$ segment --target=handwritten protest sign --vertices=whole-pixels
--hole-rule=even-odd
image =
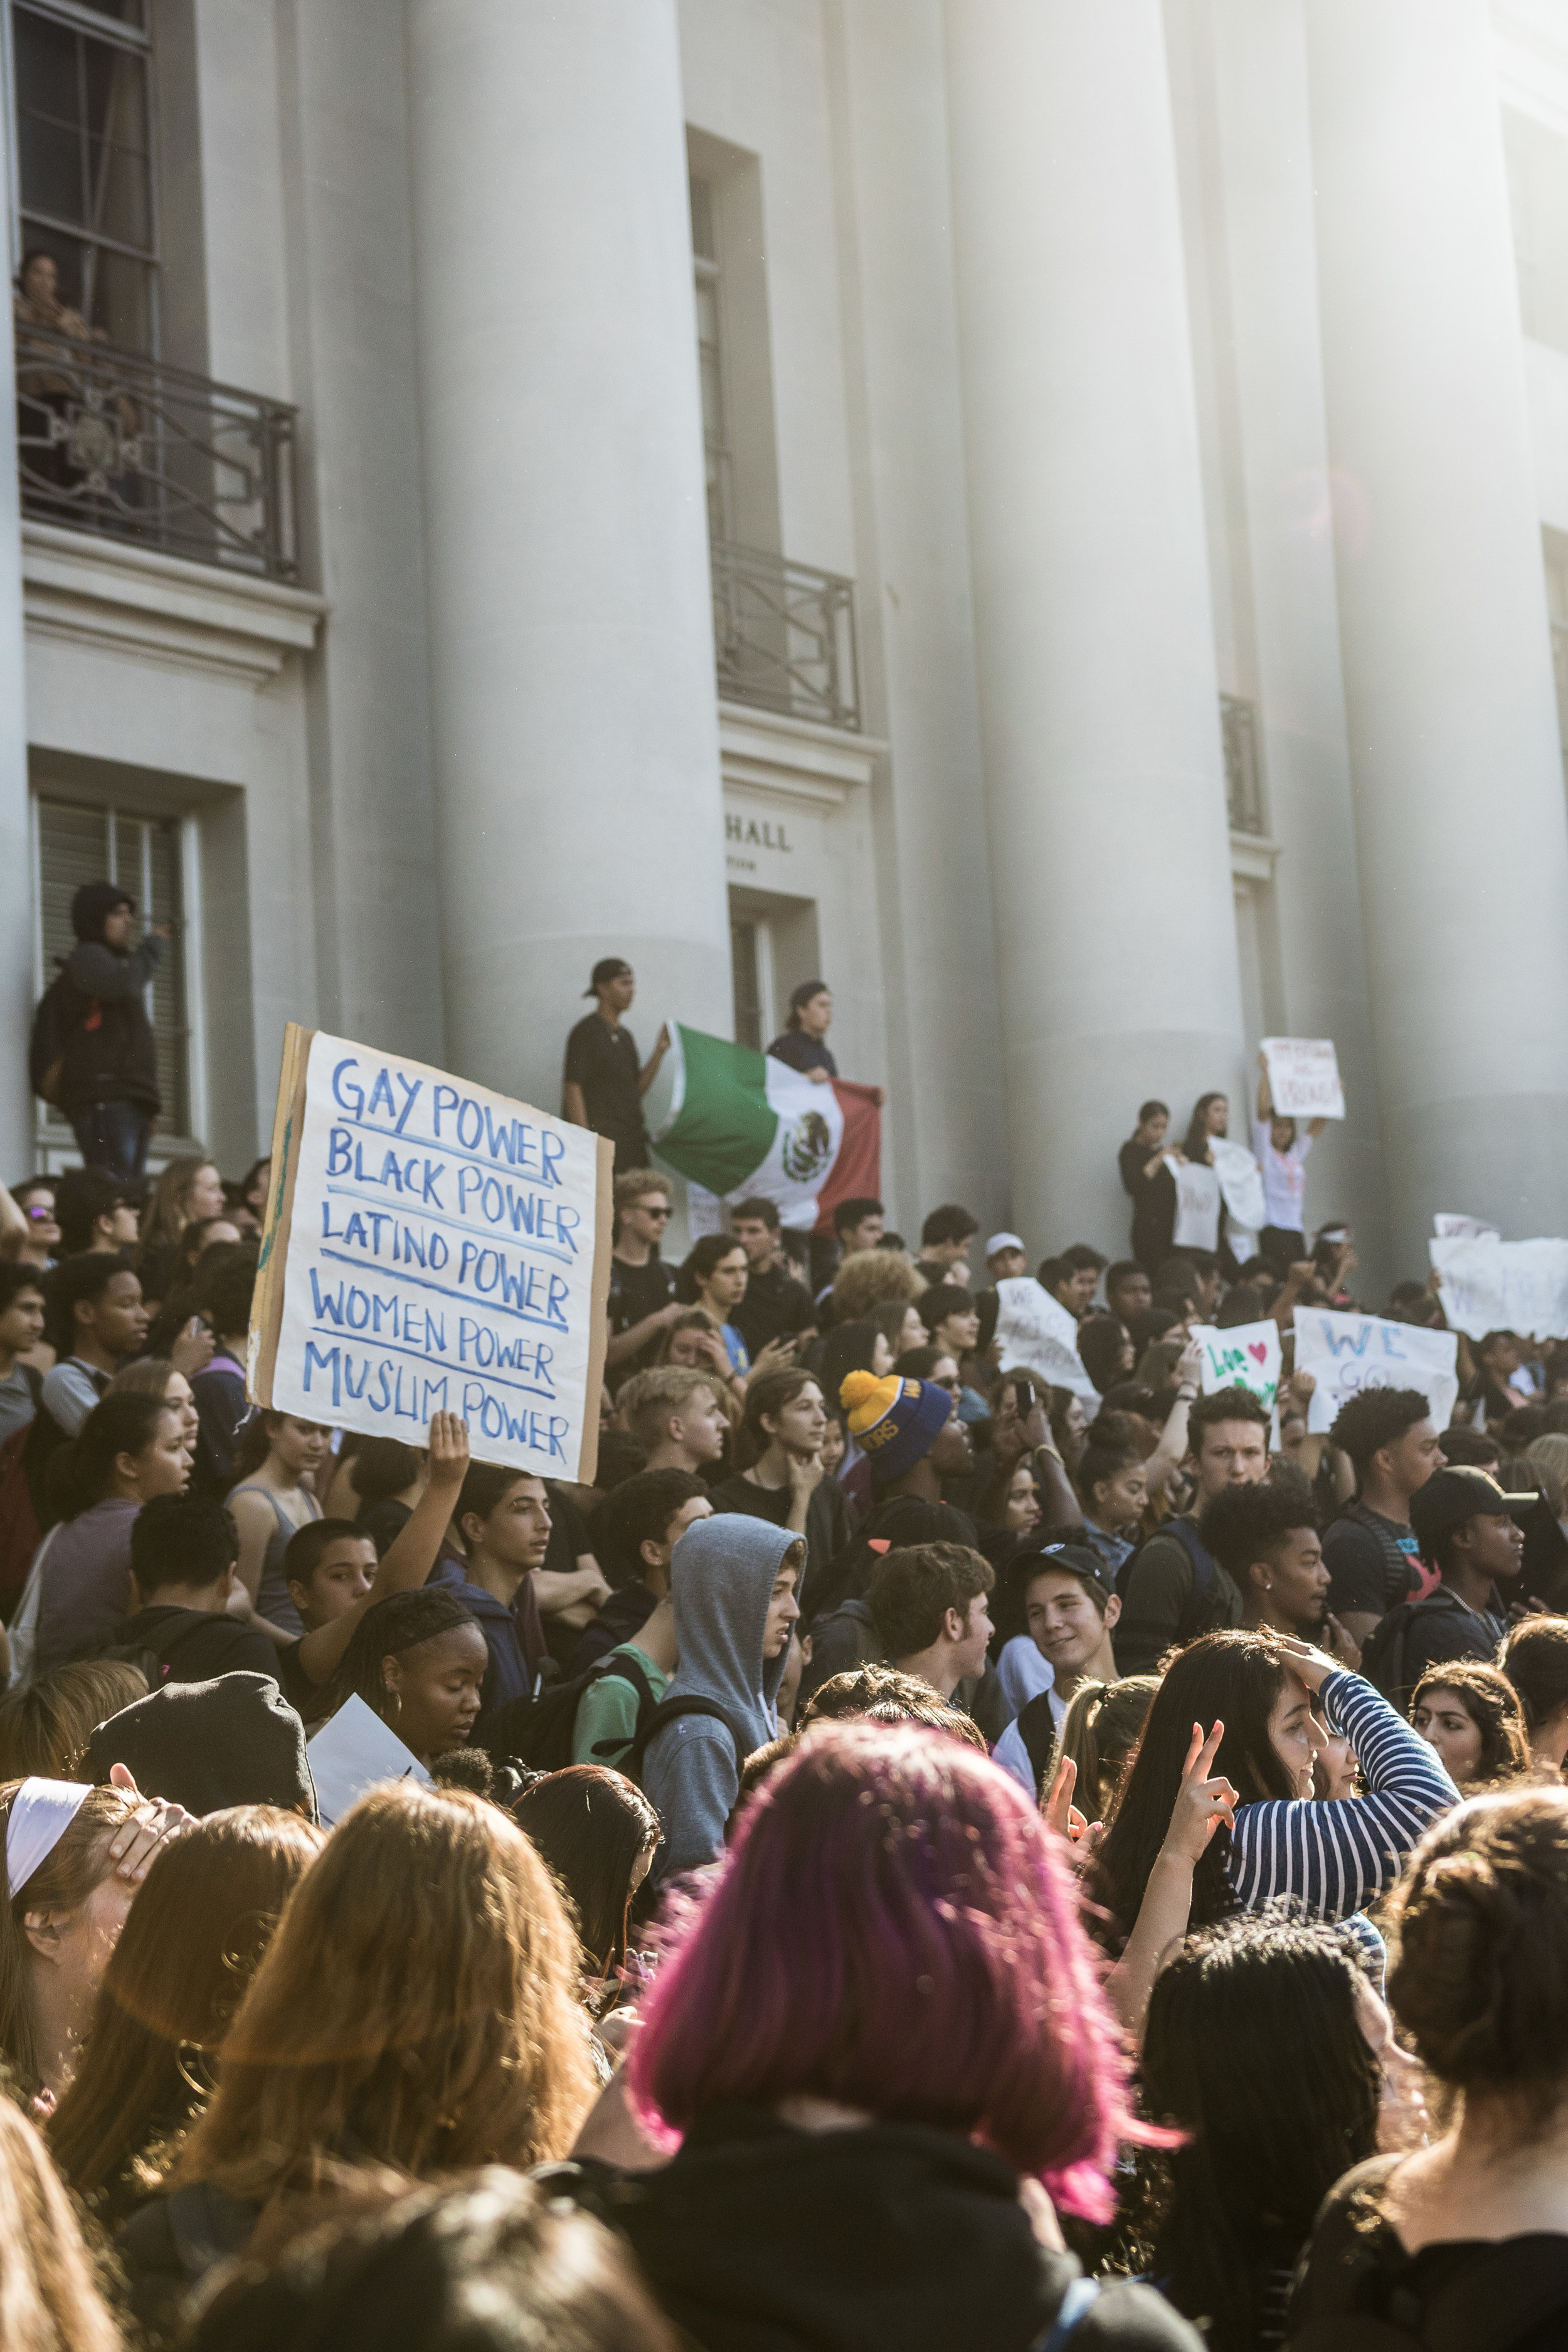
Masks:
[[[1568,1240],[1539,1238],[1513,1244],[1485,1238],[1435,1239],[1427,1246],[1440,1277],[1439,1296],[1448,1324],[1478,1340],[1492,1330],[1504,1329],[1541,1340],[1568,1337]]]
[[[1251,1151],[1230,1138],[1212,1138],[1210,1148],[1228,1216],[1227,1236],[1234,1255],[1242,1262],[1255,1252],[1258,1233],[1268,1221],[1260,1164]]]
[[[475,1458],[564,1478],[592,1480],[596,1456],[609,1273],[612,1146],[588,1131],[419,1063],[288,1024],[273,1136],[271,1183],[248,1348],[247,1391],[262,1405],[343,1428],[416,1443],[437,1409],[465,1416]]]
[[[1099,1396],[1077,1350],[1078,1325],[1073,1316],[1032,1276],[1009,1277],[997,1284],[999,1305],[996,1336],[1001,1344],[1001,1370],[1027,1367],[1054,1385],[1069,1389],[1088,1403],[1098,1404]]]
[[[1175,1158],[1173,1154],[1166,1153],[1163,1160],[1174,1181],[1177,1202],[1173,1238],[1175,1248],[1193,1246],[1212,1249],[1217,1246],[1218,1223],[1222,1195],[1221,1179],[1215,1167]]]
[[[1275,1038],[1261,1041],[1274,1111],[1280,1116],[1343,1119],[1345,1105],[1333,1040]]]
[[[1370,1387],[1417,1389],[1427,1397],[1438,1430],[1447,1426],[1458,1395],[1456,1334],[1434,1330],[1365,1315],[1299,1306],[1294,1309],[1296,1370],[1312,1373],[1316,1385],[1309,1409],[1309,1433],[1327,1432],[1342,1404]]]
[[[1501,1241],[1501,1234],[1499,1228],[1468,1215],[1436,1213],[1434,1217],[1434,1233],[1437,1239]]]
[[[1272,1412],[1276,1401],[1281,1368],[1281,1344],[1279,1325],[1272,1318],[1223,1329],[1204,1326],[1194,1327],[1193,1335],[1201,1349],[1201,1387],[1205,1395],[1237,1385],[1249,1390]]]

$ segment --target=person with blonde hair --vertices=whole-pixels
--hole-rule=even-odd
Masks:
[[[75,2210],[32,2123],[12,2101],[0,2098],[0,2337],[9,2352],[121,2352],[123,2338],[99,2290]]]
[[[60,2095],[71,2077],[93,2000],[111,1952],[156,1849],[189,1822],[184,1808],[141,1797],[128,1773],[117,1767],[115,1785],[99,1788],[35,1776],[0,1786],[0,1834],[4,1843],[7,1899],[0,1908],[0,2054],[23,2093]]]
[[[645,1449],[647,1469],[678,1468],[700,1475],[711,1468],[722,1456],[728,1423],[714,1377],[704,1371],[670,1368],[637,1373],[622,1387],[616,1405],[621,1423]]]
[[[834,1325],[868,1319],[877,1307],[892,1300],[912,1305],[927,1286],[913,1266],[896,1251],[870,1248],[853,1251],[841,1260],[831,1288],[831,1316]]]
[[[151,1294],[162,1298],[176,1261],[177,1246],[188,1223],[223,1216],[226,1205],[221,1176],[215,1163],[204,1154],[181,1155],[170,1160],[158,1178],[142,1220],[139,1268],[148,1276]]]
[[[69,1662],[0,1699],[0,1782],[33,1775],[68,1780],[78,1769],[94,1728],[148,1693],[148,1682],[140,1668],[127,1662],[104,1659]]]
[[[195,1822],[157,1857],[105,1969],[75,2075],[46,2128],[51,2154],[69,2185],[110,2230],[154,2191],[158,2179],[151,2159],[185,2127],[202,2102],[214,2062],[294,1889],[312,1865],[325,1843],[322,1832],[275,1806],[244,1805],[216,1811]]]
[[[384,2166],[421,2180],[493,2162],[521,2169],[566,2156],[596,2091],[586,2017],[578,2000],[579,1943],[545,1865],[525,1834],[495,1807],[466,1790],[424,1789],[405,1781],[373,1790],[347,1813],[290,1899],[218,2058],[216,2092],[165,2184],[170,2194],[132,2218],[116,2244],[140,2295],[171,2272],[194,2284],[183,2258],[199,2245],[209,2264],[246,2245],[264,2206],[311,2227],[346,2163]]]

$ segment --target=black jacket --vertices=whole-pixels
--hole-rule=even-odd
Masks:
[[[1079,2271],[1074,2259],[1040,2247],[1018,2199],[1018,2177],[1007,2163],[950,2131],[893,2123],[821,2133],[802,2133],[761,2110],[731,2105],[700,2117],[666,2169],[607,2187],[600,2209],[631,2242],[662,2305],[705,2352],[1023,2352],[1040,2343]],[[1199,2352],[1198,2336],[1149,2288],[1122,2281],[1105,2287],[1071,2336],[1072,2352]]]
[[[61,1086],[62,1106],[68,1113],[96,1102],[124,1100],[155,1117],[161,1108],[153,1033],[146,1013],[143,992],[163,957],[163,941],[151,935],[131,954],[120,955],[99,940],[79,941],[63,966],[60,985],[60,1021],[64,1055]]]

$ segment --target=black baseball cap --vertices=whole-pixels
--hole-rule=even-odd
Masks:
[[[1048,1570],[1058,1570],[1073,1575],[1081,1582],[1093,1584],[1105,1600],[1115,1595],[1115,1580],[1108,1563],[1091,1548],[1086,1544],[1053,1543],[1020,1557],[1014,1570],[1020,1591],[1034,1577]]]
[[[590,984],[584,995],[593,995],[599,987],[619,978],[631,976],[632,967],[623,958],[608,957],[599,961],[593,969]]]
[[[1485,1471],[1474,1465],[1451,1465],[1436,1472],[1410,1498],[1411,1525],[1423,1548],[1448,1534],[1476,1515],[1506,1516],[1521,1522],[1541,1499],[1538,1492],[1508,1493]]]

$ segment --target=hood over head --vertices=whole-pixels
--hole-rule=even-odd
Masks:
[[[666,1697],[700,1694],[716,1700],[754,1734],[753,1745],[762,1746],[775,1736],[773,1709],[788,1649],[765,1661],[762,1650],[767,1614],[780,1566],[791,1548],[802,1540],[795,1532],[743,1513],[721,1513],[690,1526],[676,1543],[671,1557],[671,1586],[679,1657]]]
[[[135,901],[130,892],[109,881],[97,881],[81,885],[73,895],[70,911],[72,929],[79,941],[102,943],[102,929],[105,919],[120,906],[130,906],[134,909]]]

